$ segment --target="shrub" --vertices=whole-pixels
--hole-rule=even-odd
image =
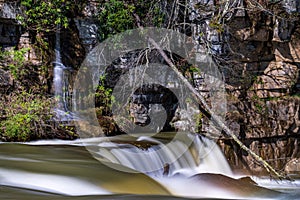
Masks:
[[[130,29],[137,28],[137,24],[140,23],[140,25],[146,27],[153,26],[160,27],[163,23],[165,19],[165,16],[161,8],[162,6],[160,1],[143,0],[135,1],[108,0],[102,0],[100,4],[99,13],[97,17],[100,23],[99,22],[100,39],[103,40],[112,35],[123,32]]]
[[[12,75],[15,79],[18,79],[20,76],[25,75],[26,71],[24,67],[25,61],[25,54],[31,49],[29,48],[22,48],[18,50],[13,50],[1,52],[0,55],[0,59],[5,61],[7,64],[7,66],[10,71]]]
[[[0,134],[4,140],[11,141],[26,141],[40,137],[44,134],[44,123],[51,118],[50,107],[50,100],[40,95],[32,94],[24,91],[20,93],[14,93],[7,97],[7,101],[2,101],[0,102],[5,118],[4,120],[0,122],[1,127]]]
[[[49,32],[57,29],[58,25],[60,25],[65,28],[68,26],[68,21],[67,14],[71,7],[73,2],[66,0],[21,0],[21,4],[24,10],[23,15],[19,15],[17,19],[22,23],[22,25],[31,30],[39,31],[44,31]]]

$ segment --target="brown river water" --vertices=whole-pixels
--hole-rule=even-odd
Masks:
[[[50,140],[25,143],[0,143],[0,199],[20,199],[24,200],[45,199],[163,199],[288,199],[300,199],[300,179],[279,181],[271,180],[267,177],[254,177],[242,178],[232,173],[224,157],[215,142],[205,139],[193,138],[193,142],[187,147],[181,138],[167,142],[166,138],[150,138],[143,136],[134,138],[118,136],[108,140],[101,138],[96,138],[72,141]]]

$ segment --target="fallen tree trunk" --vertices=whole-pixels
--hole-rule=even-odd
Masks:
[[[204,98],[200,94],[183,75],[177,68],[163,50],[157,43],[156,41],[151,38],[148,38],[150,44],[154,46],[154,48],[158,50],[160,54],[169,66],[176,74],[189,90],[190,90],[200,106],[200,110],[205,116],[206,117],[212,120],[212,121],[215,125],[224,135],[233,139],[240,147],[242,149],[252,156],[252,157],[266,169],[270,175],[274,174],[277,178],[282,179],[288,179],[288,177],[278,172],[266,161],[246,146],[243,143],[228,127],[219,117],[218,115],[214,113],[212,109],[209,106]],[[137,24],[140,29],[144,29],[143,28],[140,24],[140,19],[138,15],[134,14]]]
[[[206,102],[204,98],[199,93],[191,84],[182,74],[176,67],[171,60],[156,42],[151,38],[149,38],[149,42],[156,48],[167,63],[181,80],[185,85],[192,93],[195,98],[200,105],[200,110],[205,116],[213,121],[213,122],[221,131],[222,132],[226,134],[226,136],[230,137],[239,145],[241,149],[245,150],[248,153],[259,163],[271,174],[272,173],[277,177],[281,179],[283,178],[287,178],[286,176],[278,172],[266,161],[242,143],[242,141],[238,139],[238,138],[228,127],[219,117],[219,116],[215,114]]]

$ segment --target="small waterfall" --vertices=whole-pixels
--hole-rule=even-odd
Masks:
[[[203,137],[191,134],[186,137],[191,137],[192,143],[188,144],[182,140],[176,140],[174,139],[168,143],[164,143],[157,139],[143,136],[137,138],[136,142],[142,142],[155,144],[145,150],[132,144],[118,144],[114,142],[103,142],[98,145],[100,147],[95,156],[96,158],[108,160],[113,163],[119,164],[144,173],[149,175],[158,177],[164,175],[170,176],[179,175],[190,176],[201,173],[217,173],[231,176],[232,174],[230,167],[220,149],[214,141]]]
[[[72,117],[70,113],[70,100],[71,98],[69,90],[69,81],[71,74],[71,68],[65,66],[62,61],[61,50],[61,42],[60,29],[58,25],[58,31],[56,32],[55,51],[55,61],[53,62],[54,66],[54,76],[53,81],[54,93],[56,101],[55,114],[56,112],[56,119],[60,121],[68,121],[72,119]]]
[[[172,176],[176,171],[170,171],[169,176],[159,176],[159,174],[152,176],[134,172],[128,173],[120,170],[116,170],[93,158],[82,143],[84,141],[96,150],[100,141],[101,147],[109,149],[111,144],[106,142],[106,148],[103,138],[88,138],[73,141],[51,140],[37,141],[25,143],[0,143],[0,199],[17,199],[28,200],[37,199],[41,200],[58,199],[112,199],[129,200],[150,199],[155,200],[160,199],[164,200],[171,199],[239,199],[299,199],[300,178],[292,182],[288,181],[271,180],[267,177],[255,178],[259,186],[266,186],[281,191],[290,192],[285,194],[280,194],[274,191],[266,190],[253,184],[252,179],[236,179],[217,174],[202,173],[192,177],[178,176]],[[218,148],[208,148],[215,143],[200,137],[195,137],[194,144],[191,144],[189,151],[173,164],[181,166],[186,161],[187,171],[192,171],[187,167],[205,165],[209,167],[220,168],[224,173],[226,167],[223,163],[223,157],[218,155]],[[130,160],[129,164],[136,165],[141,169],[146,165],[154,165],[158,158],[138,160],[134,157],[130,158],[125,152],[121,152],[118,159]],[[136,141],[148,143],[162,143],[166,138],[165,136],[153,139],[147,136],[140,136]],[[128,138],[118,136],[114,142],[121,149],[129,148],[124,141],[131,142]],[[176,142],[171,144],[169,150],[165,150],[166,156],[171,156],[183,146]],[[197,143],[201,144],[197,151],[204,153],[207,151],[208,155],[197,158],[196,153],[191,150],[197,150]],[[195,174],[204,170],[196,169]],[[132,150],[140,151],[135,146]],[[148,149],[153,151],[154,146]]]

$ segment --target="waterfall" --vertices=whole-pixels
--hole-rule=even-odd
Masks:
[[[191,138],[192,144],[187,144],[182,140],[178,140],[174,139],[168,143],[162,142],[158,139],[145,136],[141,136],[137,138],[136,143],[149,143],[154,144],[148,148],[141,148],[134,145],[134,142],[126,144],[123,143],[119,144],[112,141],[103,141],[98,145],[98,149],[94,155],[98,160],[107,160],[112,163],[116,163],[147,174],[149,175],[158,177],[163,175],[172,176],[177,175],[190,176],[201,173],[215,173],[227,175],[232,175],[230,167],[220,149],[213,140],[192,134],[186,136]],[[94,146],[92,151],[95,151]]]
[[[53,62],[54,66],[54,73],[53,83],[54,93],[56,101],[55,114],[56,112],[56,119],[60,121],[69,121],[73,118],[72,117],[70,113],[70,101],[69,84],[69,80],[71,73],[71,68],[65,66],[62,61],[61,50],[61,38],[60,27],[58,26],[56,34],[55,47],[55,61]]]
[[[0,199],[20,199],[24,200],[41,199],[116,199],[129,200],[150,199],[155,200],[160,199],[164,200],[171,199],[239,199],[299,199],[300,178],[292,182],[288,181],[271,180],[267,177],[256,178],[258,185],[267,186],[276,190],[289,191],[289,193],[282,194],[259,187],[250,179],[235,179],[218,174],[204,173],[189,177],[177,175],[171,173],[180,173],[175,169],[170,171],[169,175],[161,176],[157,174],[150,176],[133,171],[129,173],[113,169],[93,158],[86,150],[82,143],[83,141],[95,149],[99,148],[99,141],[103,149],[110,149],[111,144],[104,142],[103,138],[87,138],[82,140],[48,140],[23,143],[0,143]],[[175,161],[173,165],[185,165],[181,162],[186,162],[186,171],[192,171],[187,167],[204,166],[218,168],[224,168],[223,157],[218,154],[218,149],[214,142],[210,141],[205,138],[195,137],[188,151],[179,159]],[[146,165],[153,165],[158,162],[158,158],[163,156],[158,155],[152,159],[146,159],[129,161],[130,164],[135,165],[141,169]],[[136,138],[136,142],[155,143],[163,143],[167,136],[153,138],[142,136]],[[113,139],[118,148],[124,150],[130,146],[125,144],[125,140],[130,143],[129,137],[118,136]],[[170,145],[171,152],[165,151],[166,156],[171,156],[182,147],[178,141]],[[121,152],[118,159],[131,160],[137,159],[134,157],[130,158],[125,152]],[[207,156],[197,156],[196,150],[203,153],[208,152]],[[140,152],[154,151],[154,146]],[[140,151],[141,149],[131,146],[133,150]],[[203,171],[195,168],[196,173]],[[119,162],[124,164],[125,160]],[[200,146],[196,147],[198,142]]]

